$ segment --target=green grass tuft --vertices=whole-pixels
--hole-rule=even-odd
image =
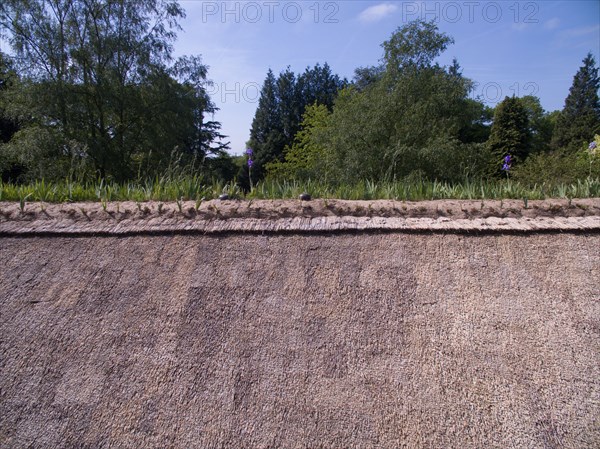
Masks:
[[[297,199],[302,192],[309,192],[313,198],[359,200],[369,200],[386,199],[402,201],[416,201],[440,199],[493,200],[527,198],[531,200],[550,198],[562,198],[566,199],[600,197],[600,178],[587,178],[568,185],[544,183],[531,186],[512,180],[483,180],[449,184],[444,182],[434,181],[391,182],[381,183],[366,181],[355,184],[344,184],[334,185],[312,181],[265,181],[257,184],[250,193],[245,193],[234,183],[203,183],[199,177],[192,176],[171,178],[158,177],[139,183],[108,183],[104,181],[81,183],[68,180],[51,184],[43,180],[21,185],[0,182],[0,201],[18,201],[24,208],[26,202],[58,203],[100,201],[105,211],[109,202],[118,201],[132,201],[139,203],[148,201],[169,202],[196,201],[196,211],[203,201],[217,198],[221,193],[227,193],[231,198],[260,199]]]

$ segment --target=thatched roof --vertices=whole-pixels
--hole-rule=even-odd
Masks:
[[[371,201],[321,200],[307,201],[282,200],[233,201],[183,202],[178,204],[119,202],[102,205],[98,203],[69,203],[54,205],[34,203],[22,207],[14,203],[0,203],[0,235],[148,235],[168,232],[217,234],[235,232],[274,233],[370,231],[437,232],[486,232],[593,231],[600,230],[600,199],[592,199],[532,201],[528,203],[519,200],[495,201],[441,201],[405,202],[387,200]]]
[[[111,235],[9,234],[0,237],[0,447],[201,447],[427,447],[460,448],[550,447],[581,448],[600,447],[600,238],[598,230],[541,233],[379,232],[321,232],[202,234],[198,233]]]

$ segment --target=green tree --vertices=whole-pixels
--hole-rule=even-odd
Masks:
[[[384,52],[384,60],[387,73],[402,73],[409,69],[416,70],[431,68],[435,59],[447,49],[448,45],[454,43],[453,39],[444,33],[440,33],[434,21],[429,22],[419,19],[417,19],[400,28],[386,41],[382,45]]]
[[[459,116],[461,122],[458,137],[461,142],[466,143],[485,143],[489,137],[493,115],[493,109],[487,106],[479,99],[474,99],[468,98],[463,100],[463,111]],[[471,92],[474,86],[471,81],[463,77],[461,68],[456,58],[453,58],[452,64],[448,69],[448,74],[459,83],[464,83],[467,90]]]
[[[295,135],[299,128],[303,111],[303,106],[301,98],[301,91],[295,74],[288,67],[285,71],[281,72],[277,80],[276,86],[277,102],[277,115],[280,123],[285,145],[287,145],[293,141]],[[274,159],[282,158],[282,149],[278,149]]]
[[[354,72],[354,76],[352,82],[353,87],[360,91],[364,90],[369,87],[381,80],[385,71],[385,65],[377,65],[379,66],[360,67],[356,68]]]
[[[171,158],[175,156],[181,165],[188,165],[192,163],[208,169],[211,157],[225,158],[228,142],[222,141],[225,137],[220,132],[220,123],[210,120],[216,110],[202,84],[206,75],[206,69],[198,57],[178,61],[173,70],[157,70],[148,76],[148,82],[139,87],[139,93],[143,100],[144,105],[152,104],[154,107],[139,108],[137,117],[140,125],[136,127],[137,135],[131,135],[135,137],[136,147],[141,150],[135,153],[136,165],[155,167],[163,166],[167,163],[172,162]],[[180,70],[201,73],[200,79],[195,81],[186,73],[180,73]],[[175,78],[186,79],[188,81],[179,81]],[[151,148],[152,152],[144,151]],[[146,174],[152,176],[152,172]]]
[[[595,61],[590,52],[583,60],[583,65],[575,75],[563,109],[557,120],[552,140],[552,146],[557,149],[564,149],[570,152],[576,152],[584,145],[593,139],[594,135],[600,133],[600,102],[598,94],[600,86],[600,80]]]
[[[252,169],[253,183],[265,176],[265,164],[283,160],[285,148],[293,145],[296,134],[300,129],[303,115],[307,107],[315,103],[320,104],[331,110],[339,90],[348,83],[332,73],[328,63],[321,66],[317,64],[312,68],[308,68],[298,77],[288,68],[276,78],[270,69],[262,87],[259,102],[252,124],[248,145],[254,152],[255,159]],[[245,166],[240,174],[240,183],[249,188],[247,169]]]
[[[546,112],[541,105],[539,98],[534,96],[524,96],[519,99],[525,108],[527,113],[531,136],[531,152],[544,152],[549,151],[554,127],[554,115]]]
[[[283,133],[283,127],[279,113],[279,102],[277,81],[271,69],[269,69],[267,76],[262,86],[258,106],[252,123],[248,145],[254,151],[254,164],[252,170],[252,181],[255,182],[263,175],[264,169],[264,165],[268,162],[278,159],[285,145],[285,137]],[[240,179],[245,188],[249,189],[250,183],[243,182],[248,178],[247,166],[244,166],[240,175]]]
[[[268,163],[266,167],[268,176],[277,179],[293,179],[305,181],[309,179],[322,179],[325,175],[325,171],[327,155],[324,147],[318,143],[316,136],[320,130],[326,129],[327,121],[330,113],[326,105],[315,103],[311,106],[308,106],[305,110],[300,130],[295,136],[293,146],[285,148],[284,160]]]
[[[502,167],[502,161],[505,156],[510,155],[515,163],[523,162],[531,152],[531,132],[528,113],[521,99],[514,97],[506,97],[501,103],[497,105],[494,116],[494,120],[489,138],[487,144],[493,157],[492,162],[493,166],[492,171],[498,173]]]
[[[27,105],[37,127],[50,137],[44,144],[54,146],[54,152],[45,156],[61,159],[67,157],[64,148],[74,148],[69,157],[78,157],[85,161],[92,173],[121,180],[130,178],[138,171],[142,162],[153,171],[168,163],[174,152],[178,161],[182,155],[194,152],[199,160],[224,147],[222,143],[212,146],[210,142],[221,139],[214,121],[205,120],[205,114],[212,114],[215,110],[205,93],[206,68],[198,58],[184,58],[172,65],[172,46],[184,11],[175,0],[6,0],[0,5],[0,25],[8,31],[8,37],[19,62],[17,69],[25,80],[26,97],[36,99]]]
[[[312,68],[307,67],[305,71],[298,77],[298,84],[300,108],[303,113],[307,108],[315,103],[320,105],[324,105],[331,111],[338,92],[348,84],[346,80],[333,73],[329,65],[326,63],[322,66],[318,63]]]
[[[461,142],[466,143],[485,143],[489,137],[494,113],[493,109],[478,100],[470,99],[465,99],[463,112],[460,116],[462,121],[458,137]]]
[[[18,180],[22,173],[24,168],[10,152],[10,148],[6,145],[20,129],[21,125],[14,111],[10,111],[10,97],[16,88],[19,81],[17,75],[14,71],[9,57],[0,51],[0,179],[5,182]]]
[[[11,113],[8,109],[8,91],[14,89],[18,79],[17,75],[13,69],[10,60],[4,53],[0,52],[0,142],[4,143],[8,142],[19,129],[19,125],[18,121]]]
[[[331,175],[339,180],[359,181],[365,179],[379,180],[400,178],[416,172],[431,178],[446,179],[462,177],[474,171],[460,168],[467,157],[455,157],[459,149],[465,154],[479,149],[471,145],[463,147],[459,139],[461,129],[474,123],[481,114],[478,108],[472,108],[468,96],[473,86],[471,81],[463,77],[455,65],[449,70],[433,62],[453,39],[438,31],[434,23],[417,20],[397,29],[388,41],[384,42],[383,73],[365,82],[357,83],[341,92],[336,102],[326,130],[320,133],[323,145],[328,149]]]

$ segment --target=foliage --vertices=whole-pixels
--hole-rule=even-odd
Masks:
[[[255,180],[262,175],[263,167],[266,163],[279,157],[279,152],[285,145],[285,139],[283,135],[283,126],[280,119],[279,108],[279,94],[277,91],[277,81],[272,71],[270,68],[262,87],[258,105],[252,124],[248,145],[254,152],[255,157],[254,172]],[[246,177],[248,172],[244,167]],[[243,187],[249,188],[249,183]]]
[[[449,70],[432,62],[451,41],[450,37],[438,32],[434,22],[415,21],[398,29],[384,45],[384,71],[381,76],[354,85],[342,91],[338,97],[326,128],[317,133],[316,140],[328,150],[328,168],[330,179],[356,182],[366,179],[378,181],[398,179],[417,171],[430,179],[457,179],[464,175],[464,171],[453,171],[457,164],[454,155],[460,150],[467,160],[469,151],[480,151],[472,145],[461,148],[460,131],[482,119],[483,107],[476,106],[467,97],[473,86],[471,81],[462,76],[455,65]],[[466,137],[465,141],[476,142],[476,138]]]
[[[463,103],[463,113],[459,116],[461,120],[461,124],[458,133],[458,139],[464,143],[484,143],[489,139],[491,127],[493,120],[494,110],[488,106],[484,105],[481,101],[467,98]]]
[[[206,118],[216,111],[205,91],[207,70],[198,57],[182,58],[172,65],[172,44],[184,13],[176,0],[141,0],[134,2],[117,0],[5,0],[0,7],[0,26],[7,30],[9,41],[16,54],[17,68],[24,81],[12,98],[13,108],[19,109],[33,127],[42,130],[53,139],[44,141],[45,148],[30,151],[36,158],[26,158],[26,150],[19,156],[31,172],[29,178],[39,177],[40,173],[31,167],[39,163],[38,158],[47,156],[49,165],[55,165],[54,178],[67,175],[59,166],[72,166],[64,146],[75,146],[91,175],[121,180],[130,179],[141,169],[153,174],[168,162],[174,150],[189,158],[202,159],[211,154],[221,152],[226,146],[220,142],[219,124]],[[17,136],[15,147],[36,145],[32,139],[21,140],[22,136]]]
[[[297,180],[320,179],[325,176],[324,169],[324,162],[327,155],[324,147],[315,142],[315,133],[319,130],[323,129],[326,125],[329,112],[326,106],[315,102],[315,104],[306,108],[301,125],[301,129],[296,134],[292,147],[286,147],[284,155],[284,161],[276,161],[268,163],[266,166],[268,177],[272,179],[280,179]]]
[[[14,180],[18,178],[22,172],[24,167],[18,162],[16,157],[7,150],[6,145],[21,128],[21,124],[18,118],[10,109],[9,94],[19,82],[18,77],[13,68],[9,57],[0,51],[0,177],[3,181]]]
[[[282,161],[285,148],[293,145],[296,134],[300,129],[303,115],[307,107],[315,103],[326,106],[330,110],[339,91],[346,85],[346,81],[333,74],[327,63],[322,66],[318,64],[311,68],[307,68],[301,75],[296,76],[289,68],[281,72],[277,80],[270,69],[268,73],[262,88],[258,106],[252,124],[248,146],[253,149],[256,159],[252,169],[254,182],[260,179],[265,175],[266,163]],[[246,173],[242,173],[242,179],[247,179],[247,168]]]
[[[491,161],[492,165],[491,171],[499,173],[503,159],[509,154],[515,164],[524,161],[528,156],[531,150],[531,132],[528,114],[520,98],[512,97],[506,97],[495,109],[494,120],[491,130],[490,136],[487,143],[492,157]]]
[[[577,152],[582,145],[590,141],[594,135],[600,133],[600,102],[598,94],[600,86],[600,79],[594,58],[590,52],[583,61],[583,65],[575,75],[563,109],[558,117],[554,133],[552,137],[552,144],[555,149],[565,149],[571,152]]]
[[[551,180],[555,183],[571,184],[589,177],[600,177],[600,160],[594,160],[588,152],[581,151],[575,154],[568,152],[560,152],[540,153],[532,156],[520,166],[512,172],[514,179],[525,185],[531,185],[547,183]]]
[[[527,114],[531,138],[531,153],[545,152],[550,150],[550,143],[557,116],[560,112],[547,113],[543,108],[538,97],[529,95],[519,98],[520,101],[525,109]]]
[[[526,185],[540,184],[552,180],[552,182],[559,183],[571,184],[587,178],[591,178],[600,177],[600,143],[600,135],[596,135],[595,140],[586,145],[584,144],[575,154],[567,150],[536,154],[531,157],[521,166],[514,171],[514,179],[518,180]]]
[[[0,51],[0,143],[7,143],[20,128],[18,121],[10,112],[8,103],[7,92],[10,89],[14,89],[16,84],[19,82],[18,77],[13,68],[10,60],[5,54]]]
[[[447,49],[448,45],[454,43],[453,39],[444,33],[440,33],[434,21],[427,22],[421,19],[410,22],[393,33],[389,40],[384,42],[382,46],[384,50],[384,60],[387,73],[399,73],[409,70],[419,70],[426,69],[432,66],[435,59]]]
[[[322,66],[318,64],[311,68],[307,67],[305,70],[297,79],[297,87],[300,98],[300,104],[299,108],[302,115],[306,108],[316,103],[325,106],[331,111],[339,90],[347,85],[347,81],[332,72],[329,65],[326,63]]]
[[[259,183],[245,199],[297,199],[301,192],[310,192],[313,198],[332,198],[352,200],[365,200],[388,199],[402,201],[413,201],[443,199],[514,199],[577,198],[600,197],[600,178],[589,177],[570,183],[558,183],[524,184],[514,180],[476,181],[465,180],[459,183],[450,183],[415,179],[411,181],[377,183],[370,181],[333,185],[329,183],[312,181],[284,181],[270,180]],[[77,182],[66,180],[49,183],[43,180],[28,184],[0,183],[0,201],[39,201],[49,203],[84,201],[99,201],[104,205],[112,201],[196,201],[197,207],[202,201],[216,198],[225,191],[235,198],[241,198],[242,194],[234,183],[213,182],[209,183],[196,175],[170,177],[162,176],[140,183],[122,183],[98,181]]]
[[[385,65],[377,65],[379,66],[364,67],[360,67],[355,69],[354,73],[354,77],[352,82],[352,86],[361,91],[378,82],[382,79],[383,75],[385,72]]]
[[[383,56],[378,66],[356,68],[352,84],[333,74],[328,64],[311,66],[298,75],[288,68],[277,75],[268,70],[253,121],[248,146],[253,158],[230,157],[218,122],[214,121],[215,108],[206,91],[208,72],[199,55],[172,60],[172,46],[184,13],[177,0],[6,0],[0,4],[0,24],[13,49],[14,59],[0,53],[0,171],[5,193],[18,184],[35,185],[69,186],[68,200],[72,200],[73,188],[103,190],[138,192],[151,185],[152,195],[134,195],[147,198],[165,198],[177,192],[176,201],[208,194],[205,185],[223,186],[237,175],[237,186],[249,195],[288,194],[298,186],[316,187],[324,195],[426,197],[464,190],[472,197],[473,180],[488,180],[501,174],[502,160],[510,154],[510,177],[525,189],[560,182],[574,185],[599,176],[597,156],[584,148],[595,133],[600,133],[599,76],[593,57],[588,54],[576,76],[562,112],[546,113],[537,97],[506,98],[494,110],[469,97],[475,84],[463,76],[457,59],[444,68],[435,61],[454,40],[438,30],[434,21],[415,20],[400,27],[382,44]],[[488,189],[487,181],[481,181],[480,189]]]

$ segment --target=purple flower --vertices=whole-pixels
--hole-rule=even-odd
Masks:
[[[247,148],[245,151],[245,153],[250,159],[253,155],[253,150],[251,148]]]
[[[503,171],[508,172],[511,168],[512,157],[510,155],[506,155],[503,160],[504,160],[504,163],[502,169]]]
[[[251,168],[253,165],[254,161],[252,159],[248,159],[247,163],[249,168]]]
[[[589,144],[588,149],[589,150],[591,151],[597,148],[597,143],[594,141],[593,141]]]

